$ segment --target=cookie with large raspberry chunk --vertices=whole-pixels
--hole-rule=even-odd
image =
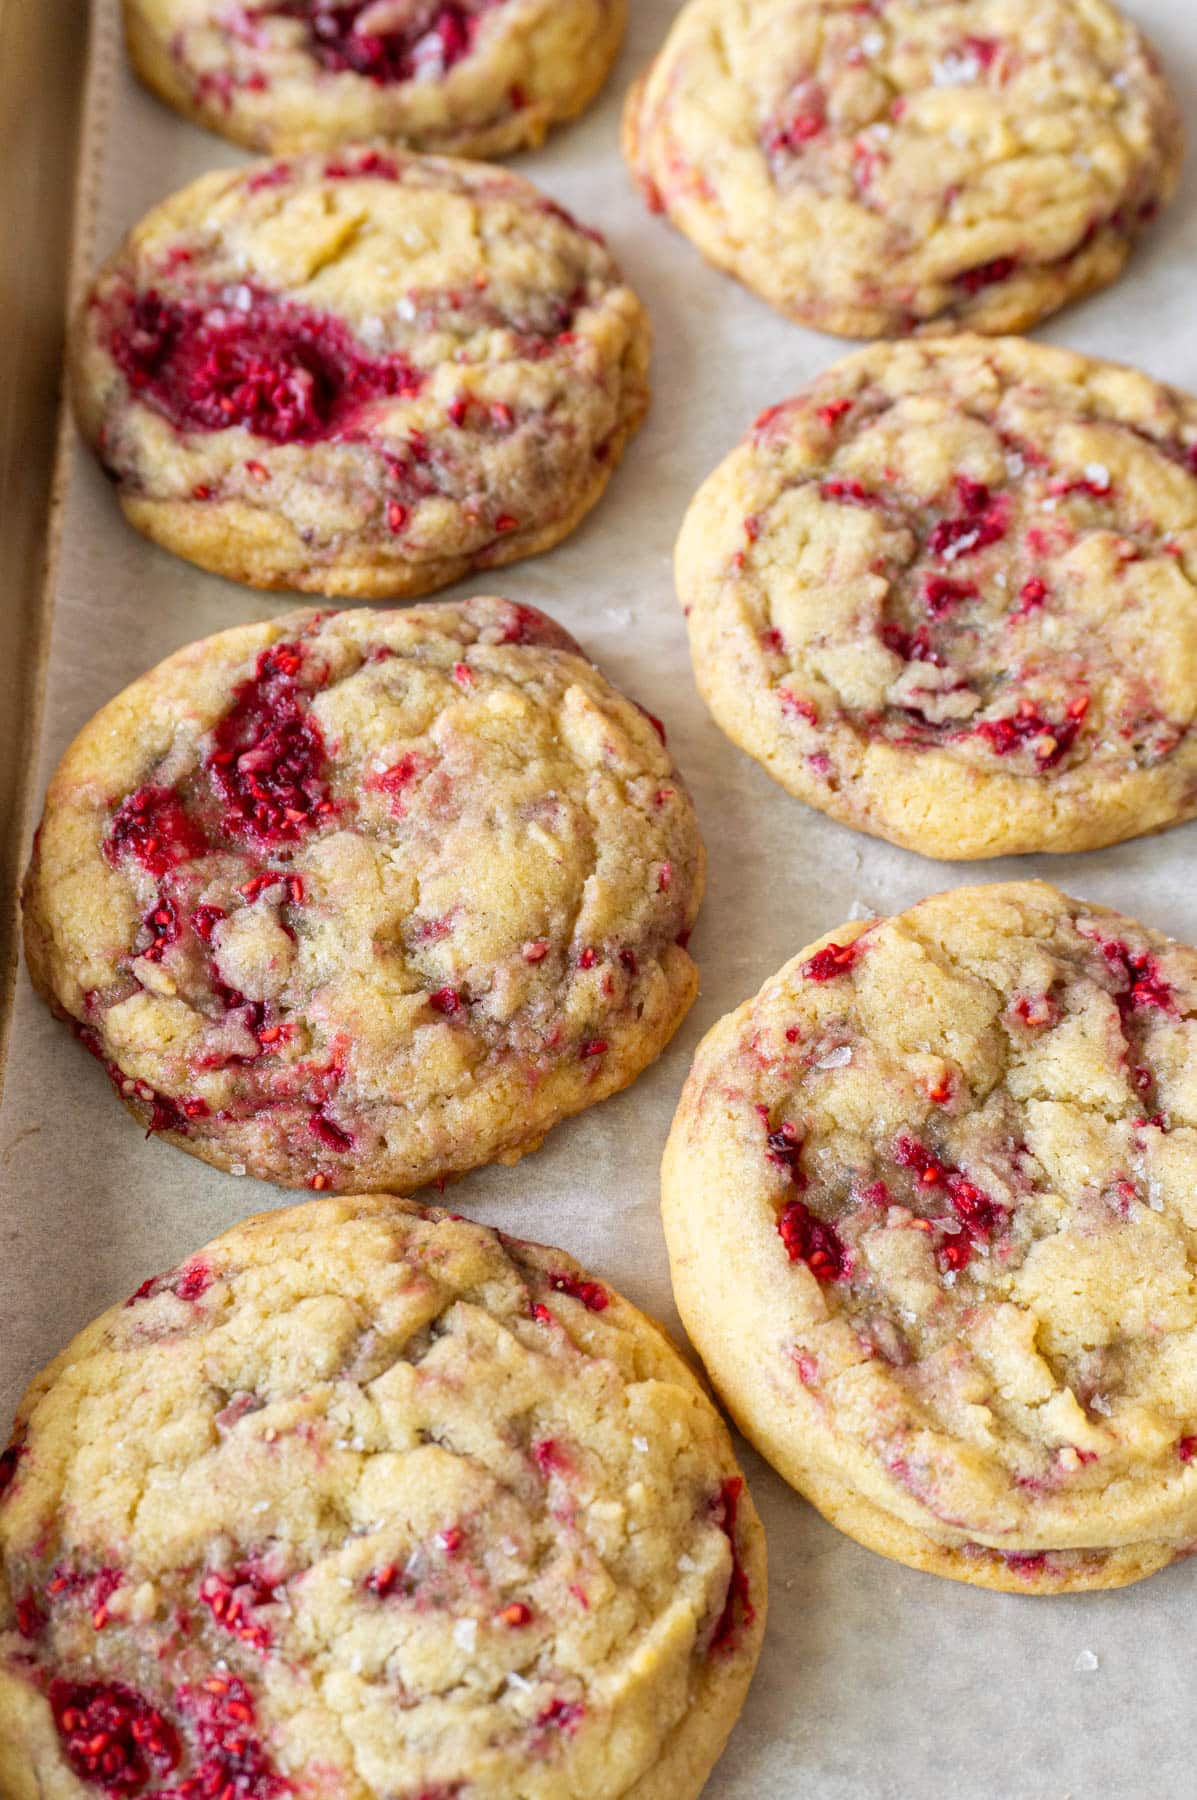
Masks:
[[[143,80],[180,113],[250,149],[280,152],[331,148],[350,140],[380,137],[422,151],[491,158],[540,143],[551,126],[581,113],[602,86],[618,50],[627,22],[627,0],[244,0],[124,0],[126,35],[132,63]]]
[[[19,1469],[0,1499],[0,1787],[6,1800],[471,1800],[532,1793],[546,1800],[695,1800],[743,1703],[765,1631],[764,1535],[717,1411],[661,1329],[564,1255],[398,1200],[321,1201],[242,1224],[95,1321],[33,1384],[18,1414]]]
[[[150,212],[106,263],[74,321],[71,350],[76,411],[130,521],[152,539],[201,566],[255,586],[370,599],[413,596],[556,545],[599,500],[648,404],[649,321],[600,239],[526,181],[493,167],[358,148],[208,175]]]
[[[86,726],[52,780],[25,890],[26,952],[35,986],[107,1068],[119,1095],[148,1129],[220,1167],[312,1189],[401,1191],[534,1148],[553,1124],[623,1088],[661,1052],[693,1001],[698,973],[685,947],[701,898],[705,857],[692,805],[655,721],[616,691],[545,614],[498,599],[479,599],[390,612],[298,613],[193,644],[135,683]]]

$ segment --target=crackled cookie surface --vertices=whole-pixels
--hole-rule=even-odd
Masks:
[[[83,730],[52,780],[25,890],[26,954],[36,988],[106,1065],[120,1096],[148,1128],[225,1169],[315,1188],[401,1190],[535,1147],[552,1124],[622,1088],[659,1053],[692,1002],[698,975],[685,947],[701,897],[704,857],[692,806],[653,719],[616,692],[554,623],[530,608],[483,599],[392,613],[295,614],[192,644],[126,690]]]
[[[490,157],[540,143],[551,125],[580,113],[603,84],[627,24],[627,0],[243,0],[125,0],[126,34],[134,65],[148,85],[186,116],[250,148],[285,152],[326,148],[354,139],[383,136],[420,150]]]
[[[99,1795],[191,1800],[694,1800],[740,1709],[759,1650],[766,1607],[764,1537],[716,1410],[659,1328],[565,1256],[401,1201],[325,1201],[250,1221],[136,1292],[86,1330],[30,1388],[0,1468],[0,1782],[7,1800],[86,1800]]]
[[[695,497],[677,548],[677,576],[698,684],[721,727],[791,792],[847,824],[938,858],[1089,849],[1168,827],[1197,814],[1197,400],[1130,370],[1019,340],[955,339],[873,347],[846,359],[762,419]]]
[[[848,925],[807,948],[702,1042],[682,1097],[664,1162],[663,1206],[675,1292],[690,1334],[743,1429],[794,1485],[853,1537],[895,1559],[979,1584],[1032,1592],[1119,1585],[1197,1548],[1197,951],[1039,882],[957,889],[892,919]]]
[[[596,234],[586,231],[532,185],[499,169],[359,148],[208,175],[147,215],[102,270],[74,325],[72,352],[76,412],[133,525],[181,556],[251,585],[368,598],[410,596],[552,546],[596,503],[647,405],[648,319]]]
[[[668,215],[708,258],[805,324],[851,336],[896,336],[922,328],[1015,331],[1118,276],[1135,238],[1175,190],[1184,147],[1178,110],[1148,44],[1105,0],[689,0],[658,58],[628,100],[624,150],[652,206]]]

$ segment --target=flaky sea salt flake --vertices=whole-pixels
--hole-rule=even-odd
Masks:
[[[950,87],[971,85],[976,82],[981,72],[981,64],[976,55],[948,53],[934,64],[932,70],[932,82],[937,87]]]

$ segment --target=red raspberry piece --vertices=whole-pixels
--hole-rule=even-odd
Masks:
[[[802,1200],[794,1199],[786,1204],[778,1218],[778,1230],[790,1262],[802,1261],[822,1284],[830,1283],[844,1278],[848,1271],[848,1257],[846,1249],[835,1227],[817,1218]]]
[[[841,945],[833,942],[825,946],[802,964],[800,971],[804,978],[822,983],[834,979],[850,970],[861,955],[863,947],[859,938],[846,945]]]
[[[381,397],[418,394],[423,379],[399,353],[373,358],[341,321],[260,289],[246,288],[247,304],[232,305],[219,290],[190,299],[167,299],[154,290],[124,294],[109,305],[108,348],[135,397],[162,415],[180,432],[207,432],[239,426],[274,444],[314,443],[340,430],[361,407]]]
[[[126,798],[113,817],[104,844],[106,858],[115,865],[125,855],[132,856],[149,874],[160,877],[181,864],[204,854],[207,845],[203,830],[186,813],[181,798],[174,789],[157,786],[143,786]]]
[[[178,1765],[182,1751],[175,1727],[139,1693],[123,1684],[55,1679],[49,1687],[50,1707],[67,1763],[79,1780],[98,1786],[109,1795],[139,1794],[151,1779],[165,1776]]]
[[[308,710],[308,697],[296,680],[303,664],[303,647],[295,644],[276,644],[259,655],[254,674],[236,689],[233,704],[212,732],[213,747],[205,761],[214,787],[225,803],[224,828],[231,836],[247,838],[267,849],[295,841],[334,810],[327,791],[325,746],[319,726]]]
[[[549,1275],[549,1286],[553,1291],[576,1298],[590,1311],[600,1313],[610,1305],[610,1294],[599,1282],[562,1271]]]
[[[755,1616],[748,1575],[741,1555],[737,1533],[738,1510],[744,1489],[743,1478],[737,1476],[724,1480],[714,1505],[714,1517],[727,1539],[731,1554],[731,1569],[725,1602],[711,1639],[710,1648],[712,1653],[734,1651],[743,1631],[753,1623]]]

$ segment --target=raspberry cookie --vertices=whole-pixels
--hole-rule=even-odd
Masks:
[[[704,855],[692,806],[654,720],[613,689],[566,634],[539,612],[492,598],[391,613],[295,614],[192,644],[136,682],[84,727],[52,781],[25,888],[26,953],[35,988],[107,1068],[120,1097],[147,1128],[221,1168],[310,1189],[404,1191],[497,1159],[514,1162],[558,1122],[624,1087],[661,1052],[693,1001],[698,974],[685,948],[702,894]]]
[[[0,1785],[7,1800],[152,1800],[500,1800],[695,1800],[741,1707],[759,1651],[766,1607],[764,1537],[718,1413],[659,1327],[564,1255],[404,1202],[355,1198],[260,1217],[219,1238],[183,1267],[150,1280],[80,1335],[30,1388],[2,1466],[0,1512]]]
[[[833,367],[790,401],[767,412],[695,497],[677,547],[677,575],[699,687],[722,728],[791,792],[840,821],[940,859],[1094,848],[1175,825],[1197,813],[1197,401],[1133,371],[1020,340],[962,338],[872,347]]]
[[[677,1304],[714,1380],[747,1435],[791,1483],[852,1537],[893,1559],[979,1585],[1033,1593],[1123,1585],[1197,1549],[1197,951],[1038,882],[958,889],[892,919],[847,925],[803,951],[701,1043],[664,1157],[663,1206]]]
[[[410,596],[546,549],[568,534],[599,498],[647,404],[648,320],[601,242],[529,183],[495,168],[357,149],[208,175],[148,214],[103,269],[75,323],[72,355],[77,414],[133,525],[200,566],[255,586],[368,598]]]
[[[488,158],[541,143],[551,125],[579,115],[602,86],[621,42],[627,19],[627,0],[244,0],[124,0],[127,42],[134,66],[144,81],[179,112],[248,148],[282,153],[330,148],[349,140],[381,136],[420,150]]]
[[[784,312],[818,329],[857,337],[894,336],[921,330],[1016,331],[1117,278],[1139,233],[1175,191],[1184,151],[1180,114],[1149,45],[1105,0],[756,0],[689,0],[655,63],[630,97],[625,116],[625,155],[648,197],[704,254]]]

